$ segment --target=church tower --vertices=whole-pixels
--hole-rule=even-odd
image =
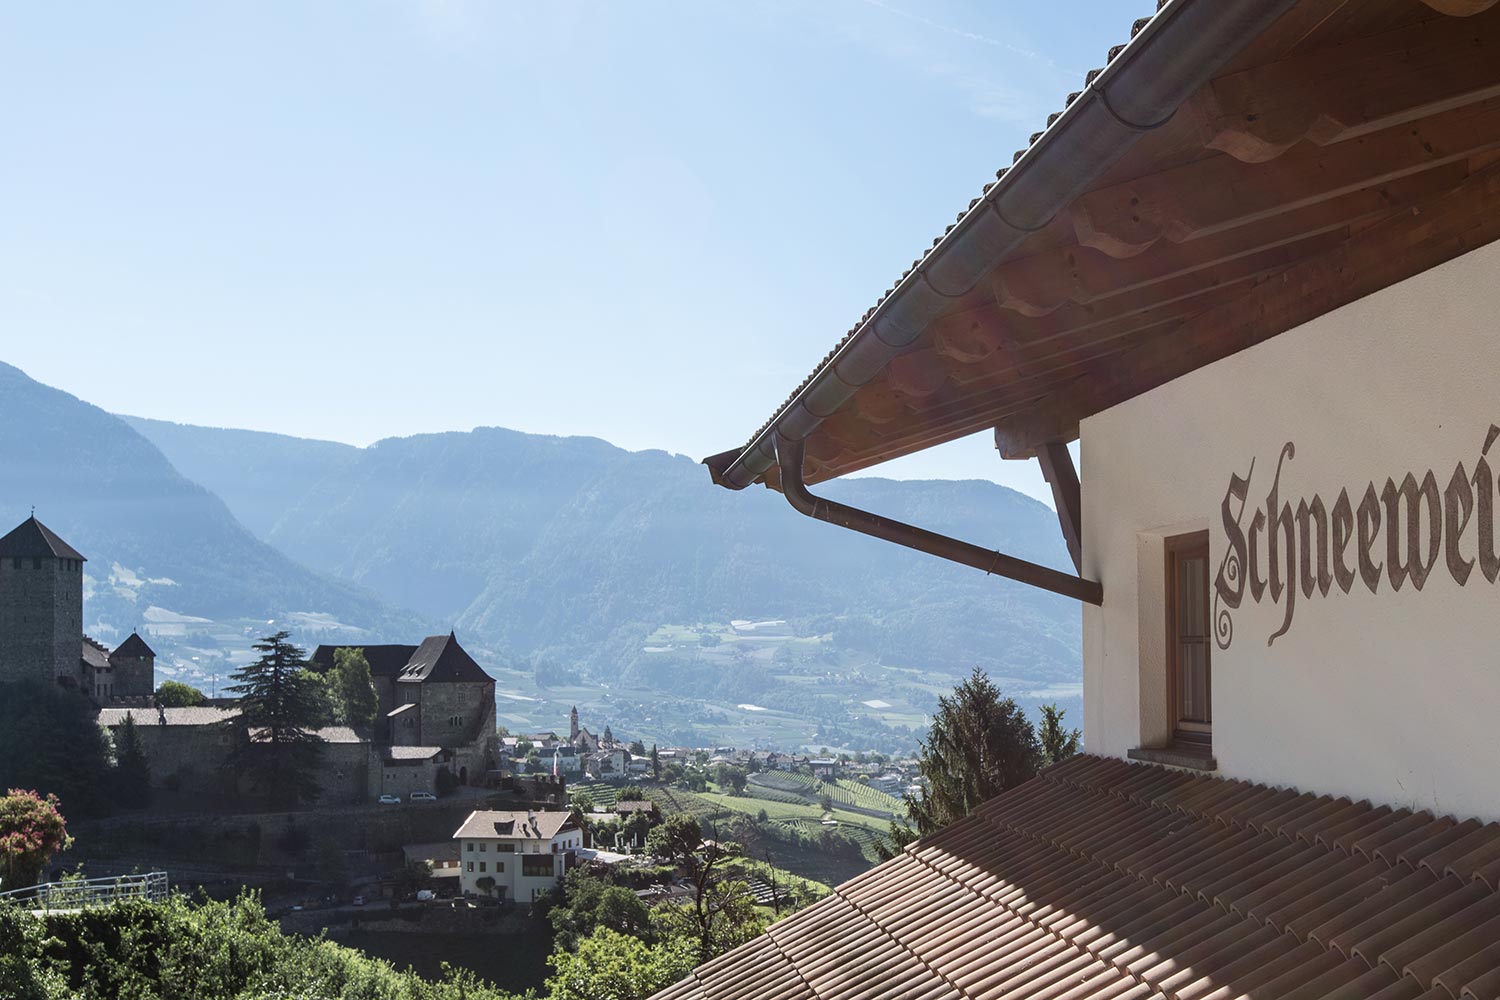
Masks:
[[[82,564],[85,558],[33,516],[0,539],[0,681],[39,680],[50,683],[64,677],[77,681],[81,673],[82,601]]]
[[[572,707],[570,714],[570,733],[569,740],[570,744],[576,744],[580,733],[579,715],[576,705]]]

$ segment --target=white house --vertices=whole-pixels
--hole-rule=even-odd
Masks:
[[[811,984],[823,1000],[891,993],[946,996],[1500,999],[1500,539],[1500,8],[1495,0],[1164,0],[1081,86],[774,411],[747,416],[748,442],[704,460],[715,483],[735,490],[767,485],[830,533],[850,529],[995,578],[997,598],[1074,602],[1080,620],[1085,753],[1007,790],[663,995],[718,996],[743,980]],[[1036,462],[1050,489],[1062,543],[1051,554],[1023,539],[960,538],[832,501],[817,484],[974,434],[991,436],[1001,458]]]
[[[565,874],[569,854],[582,847],[582,832],[568,811],[474,811],[452,836],[458,847],[460,885],[464,894],[524,902],[534,901],[540,893],[557,886]]]

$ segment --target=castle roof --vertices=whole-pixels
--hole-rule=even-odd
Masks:
[[[95,669],[104,669],[109,667],[108,650],[97,642],[86,635],[82,637],[81,658],[84,664]]]
[[[419,647],[407,644],[356,645],[318,645],[311,658],[312,663],[325,672],[335,666],[335,652],[340,649],[363,649],[372,677],[392,677],[398,675],[411,659]]]
[[[116,648],[112,655],[130,657],[145,657],[154,658],[156,654],[148,644],[134,631],[120,646]]]
[[[85,557],[36,519],[34,515],[0,538],[0,557],[19,557],[73,559],[87,561]]]
[[[401,669],[398,679],[402,681],[469,682],[494,682],[483,669],[459,644],[451,631],[448,636],[434,636],[426,638],[411,656],[409,662]]]
[[[133,716],[137,726],[206,726],[221,723],[240,715],[239,709],[213,706],[198,706],[175,708],[107,708],[99,710],[98,725],[108,728],[122,724],[126,716]]]

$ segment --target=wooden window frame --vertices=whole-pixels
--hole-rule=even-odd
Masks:
[[[1202,530],[1166,538],[1164,544],[1164,604],[1165,608],[1167,703],[1171,731],[1170,744],[1175,749],[1211,755],[1212,741],[1212,721],[1206,723],[1184,720],[1183,715],[1178,626],[1179,601],[1178,590],[1179,564],[1184,557],[1202,555],[1205,567],[1209,565],[1209,531]],[[1212,716],[1212,645],[1206,642],[1207,667],[1206,686],[1210,720]]]

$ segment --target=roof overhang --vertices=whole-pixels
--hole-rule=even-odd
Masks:
[[[715,482],[735,490],[759,482],[779,488],[776,440],[805,444],[805,482],[816,483],[968,435],[993,429],[1002,455],[1018,459],[1076,437],[1081,419],[1500,237],[1500,13],[1494,0],[1172,0],[1146,21],[1016,159],[877,303],[744,446],[705,459]]]

